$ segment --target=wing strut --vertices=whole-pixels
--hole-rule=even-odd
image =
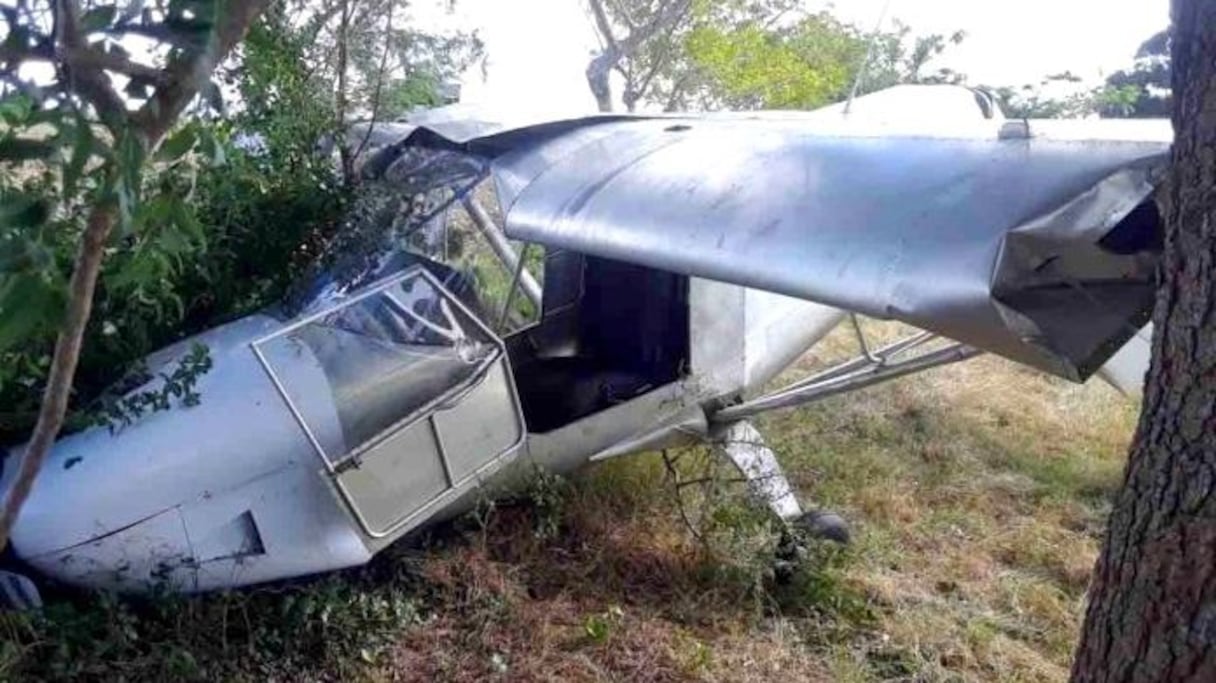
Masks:
[[[855,327],[863,350],[862,355],[813,376],[800,380],[774,392],[731,406],[723,408],[708,416],[712,424],[726,424],[752,417],[768,411],[795,407],[932,368],[964,361],[979,355],[983,352],[963,343],[952,343],[942,348],[903,359],[899,357],[937,338],[930,333],[923,332],[895,342],[875,351],[870,351],[865,343],[859,327]]]

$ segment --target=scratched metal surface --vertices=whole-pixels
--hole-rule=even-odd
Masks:
[[[1016,122],[979,117],[905,118],[889,115],[793,114],[660,117],[591,117],[508,129],[443,122],[404,127],[377,160],[383,170],[404,150],[421,148],[473,154],[487,162],[504,206],[509,237],[785,294],[881,318],[897,319],[1070,379],[1086,379],[1144,323],[1151,308],[1160,229],[1150,198],[1168,160],[1169,123],[1129,125],[1118,122]]]

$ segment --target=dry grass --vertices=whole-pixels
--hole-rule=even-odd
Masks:
[[[712,510],[713,542],[702,546],[685,529],[656,455],[605,463],[570,484],[540,479],[529,503],[493,507],[412,547],[393,548],[366,570],[275,593],[254,591],[145,609],[105,601],[68,608],[68,618],[0,624],[0,677],[91,678],[247,680],[502,681],[1064,681],[1089,575],[1137,409],[1100,382],[1073,386],[992,358],[982,358],[762,419],[761,426],[808,503],[841,511],[854,525],[855,544],[843,552],[816,547],[799,572],[785,582],[775,580],[770,557],[776,537],[768,520],[729,502]],[[802,373],[843,352],[847,341],[840,333],[790,372]],[[870,324],[877,338],[899,333],[897,325]]]
[[[995,358],[984,357],[766,420],[766,430],[805,493],[825,506],[844,511],[860,531],[849,576],[865,587],[879,609],[886,646],[901,651],[916,679],[1064,681],[1080,619],[1085,588],[1097,553],[1110,495],[1119,481],[1137,407],[1097,380],[1082,387],[1049,378]],[[861,681],[884,678],[865,663],[865,646],[852,650]],[[890,334],[894,326],[873,324],[874,332]]]
[[[983,358],[764,419],[762,427],[809,502],[841,511],[855,524],[855,545],[814,584],[781,596],[768,575],[755,584],[733,559],[697,546],[681,525],[653,456],[596,468],[574,485],[557,538],[536,539],[534,512],[524,508],[499,509],[488,527],[430,558],[424,575],[443,605],[432,620],[412,629],[375,677],[396,680],[613,680],[1064,681],[1110,496],[1118,481],[1136,407],[1099,382],[1076,387],[993,358]],[[837,355],[847,344],[839,334],[818,355]],[[895,325],[869,324],[878,338],[899,332]],[[793,373],[822,365],[828,358],[809,356]]]
[[[386,680],[479,680],[494,675],[506,680],[599,681],[769,680],[778,675],[794,680],[829,680],[827,671],[783,621],[769,618],[752,585],[722,573],[719,559],[696,545],[672,515],[657,484],[657,473],[644,466],[607,467],[566,495],[559,532],[547,539],[538,534],[537,510],[526,505],[496,508],[483,528],[474,529],[427,559],[422,574],[436,608],[433,619],[410,630],[375,675]]]

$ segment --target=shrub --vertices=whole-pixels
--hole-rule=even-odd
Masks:
[[[198,118],[184,125],[178,140],[189,140],[196,152],[150,170],[140,180],[147,200],[138,205],[129,233],[115,235],[103,269],[77,375],[70,429],[94,422],[114,400],[99,400],[106,388],[125,376],[140,377],[138,361],[157,348],[277,302],[337,228],[348,195],[331,157],[321,153],[318,143],[333,131],[333,105],[319,97],[301,57],[299,38],[263,25],[254,28],[244,46],[241,69],[228,74],[241,96],[242,112],[223,119]],[[6,215],[0,217],[0,443],[18,441],[32,426],[38,409],[66,284],[84,216],[55,172],[23,163],[0,167],[0,194]],[[49,220],[23,222],[15,207],[28,212],[51,212]],[[34,112],[14,110],[11,115],[37,116]],[[185,202],[164,201],[169,196],[187,197]],[[79,183],[90,183],[86,169]]]

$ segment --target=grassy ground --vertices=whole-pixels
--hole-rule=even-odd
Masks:
[[[729,495],[708,507],[684,500],[702,513],[703,543],[688,533],[657,455],[608,463],[569,483],[540,478],[522,504],[500,504],[377,559],[370,568],[303,584],[194,600],[164,599],[135,604],[95,595],[60,598],[44,614],[0,617],[0,679],[417,680],[627,680],[1052,681],[1065,679],[1088,577],[1135,417],[1135,407],[1100,382],[1075,387],[987,357],[766,418],[761,426],[806,499],[842,512],[854,525],[855,543],[845,551],[813,545],[796,574],[775,576],[770,558],[778,537],[768,520]],[[800,362],[802,372],[828,359],[811,355]],[[894,334],[895,325],[871,325],[878,336]]]

